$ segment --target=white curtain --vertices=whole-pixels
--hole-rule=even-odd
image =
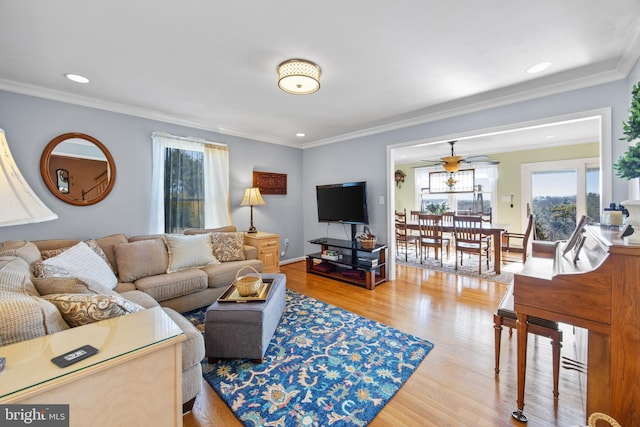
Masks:
[[[227,146],[213,145],[205,145],[204,150],[204,167],[205,175],[204,180],[205,202],[205,228],[212,228],[219,227],[231,224],[229,189],[229,155]]]
[[[229,193],[229,165],[228,146],[199,139],[177,136],[155,131],[152,135],[152,175],[151,204],[149,232],[153,234],[165,232],[164,204],[165,154],[167,148],[173,148],[204,152],[205,219],[205,228],[212,228],[231,224]]]

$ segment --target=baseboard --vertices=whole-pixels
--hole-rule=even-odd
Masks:
[[[280,261],[280,265],[284,265],[298,262],[306,260],[306,257],[303,256],[303,257],[294,258]]]

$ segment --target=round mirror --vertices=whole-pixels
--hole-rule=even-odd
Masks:
[[[116,173],[114,160],[105,146],[96,139],[88,135],[80,133],[67,133],[54,138],[45,148],[42,154],[40,163],[41,175],[46,185],[53,194],[62,201],[75,205],[81,206],[94,204],[104,199],[110,192],[114,186]]]

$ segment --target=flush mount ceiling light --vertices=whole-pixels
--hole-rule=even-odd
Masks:
[[[291,59],[281,63],[278,67],[278,86],[284,91],[288,93],[302,95],[311,94],[317,91],[320,87],[320,67],[316,64],[310,61],[302,59]]]
[[[532,74],[538,73],[543,71],[549,68],[552,64],[549,62],[542,62],[531,67],[526,70],[527,73]]]
[[[65,77],[70,80],[79,83],[85,83],[83,84],[89,83],[89,79],[83,76],[71,73],[67,73],[66,75],[65,73]]]

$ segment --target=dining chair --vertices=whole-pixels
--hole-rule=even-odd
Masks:
[[[417,210],[411,210],[410,213],[410,221],[415,224],[417,224],[419,219],[419,215],[425,213],[427,213]],[[409,229],[410,234],[419,234],[417,233],[412,233],[417,230]]]
[[[407,219],[406,208],[401,212],[395,210],[395,227],[396,247],[399,249],[400,246],[404,246],[405,262],[407,262],[408,258],[409,244],[411,243],[415,245],[415,250],[417,255],[419,250],[418,241],[418,236],[408,233],[407,223]]]
[[[533,214],[529,214],[527,226],[524,233],[519,233],[503,232],[502,237],[501,248],[503,253],[502,258],[504,264],[508,263],[508,257],[510,253],[521,254],[521,262],[524,263],[527,258],[529,250],[531,235],[535,240],[535,218]]]
[[[454,241],[456,260],[456,271],[458,268],[458,255],[460,252],[460,265],[462,265],[464,253],[479,255],[479,274],[482,274],[482,267],[483,255],[486,259],[487,270],[489,267],[490,245],[482,231],[482,219],[478,216],[469,215],[463,216],[454,215]]]
[[[492,212],[492,208],[490,206],[487,211],[482,211],[473,213],[470,215],[478,216],[481,218],[483,223],[487,224],[491,224],[493,220]],[[493,247],[492,242],[492,235],[490,234],[484,234],[485,238],[487,239],[487,243],[491,249]]]
[[[453,218],[456,213],[452,211],[442,212],[442,223],[444,229],[453,230]],[[443,231],[443,236],[449,239],[451,244],[454,240],[454,235],[453,231]]]
[[[419,234],[420,256],[420,262],[423,263],[424,257],[424,251],[426,248],[426,256],[429,257],[429,248],[434,248],[435,258],[436,260],[440,259],[440,265],[443,265],[442,255],[439,259],[439,252],[446,248],[447,258],[449,257],[449,239],[444,237],[443,238],[442,223],[442,216],[433,214],[418,214]]]

